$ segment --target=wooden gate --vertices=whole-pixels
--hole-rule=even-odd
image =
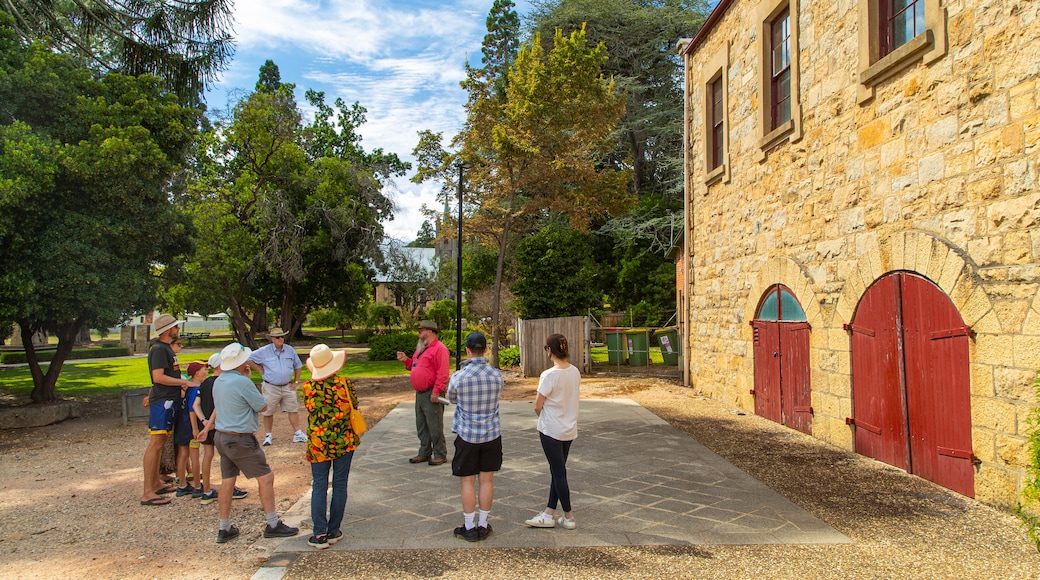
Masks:
[[[562,318],[517,320],[517,334],[521,357],[521,368],[522,376],[529,377],[539,376],[541,372],[552,366],[544,351],[545,340],[552,334],[558,333],[563,335],[568,339],[570,352],[569,362],[579,368],[586,375],[590,369],[591,357],[589,335],[591,327],[589,317],[575,316]]]
[[[853,417],[847,421],[855,426],[855,451],[903,469],[970,497],[974,496],[971,431],[968,344],[970,331],[948,297],[930,281],[913,273],[900,272],[881,278],[865,294],[850,325],[853,381]]]
[[[787,288],[778,285],[771,288],[762,301],[756,319],[752,321],[755,370],[755,387],[752,393],[755,397],[755,410],[756,414],[811,435],[812,418],[809,355],[809,338],[810,326],[805,320],[804,312]]]

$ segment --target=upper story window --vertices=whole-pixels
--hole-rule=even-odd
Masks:
[[[771,24],[771,74],[772,116],[771,130],[776,128],[791,120],[791,64],[790,41],[790,17],[789,10],[785,9]]]
[[[724,161],[725,111],[723,80],[721,75],[710,84],[710,119],[711,123],[710,136],[710,152],[709,169],[715,169],[723,165]]]
[[[928,65],[943,57],[947,52],[946,8],[940,6],[940,0],[857,0],[859,16],[859,80],[861,85],[858,97],[860,104],[865,103],[874,97],[875,87],[892,78],[908,67],[921,63]]]
[[[758,111],[761,130],[760,148],[757,157],[759,161],[764,160],[768,150],[782,143],[798,141],[802,135],[801,127],[799,53],[799,0],[762,0],[756,9],[760,33],[756,38],[760,57],[759,107]]]
[[[925,13],[923,0],[879,0],[879,19],[882,29],[879,35],[881,42],[880,50],[881,56],[885,56],[924,32],[925,28]]]

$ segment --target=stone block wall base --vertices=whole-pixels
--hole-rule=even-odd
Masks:
[[[13,429],[45,426],[81,416],[82,412],[81,403],[69,401],[52,404],[40,405],[27,405],[18,407],[0,408],[0,429]]]

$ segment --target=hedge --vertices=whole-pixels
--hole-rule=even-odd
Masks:
[[[107,347],[93,348],[73,349],[67,360],[72,360],[102,358],[129,356],[131,353],[129,347],[109,346]],[[9,352],[0,354],[0,364],[14,364],[27,363],[26,352],[17,351],[15,352]],[[37,351],[36,355],[39,362],[44,362],[51,361],[56,353],[56,350],[50,350]]]
[[[413,331],[404,331],[385,334],[374,335],[369,339],[369,343],[368,361],[395,360],[397,351],[406,353],[409,357],[414,352],[418,339],[418,333]]]

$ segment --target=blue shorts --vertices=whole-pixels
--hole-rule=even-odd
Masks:
[[[176,446],[188,446],[193,438],[193,432],[191,422],[191,413],[182,407],[175,412],[174,442]]]
[[[170,434],[173,429],[175,412],[174,411],[175,401],[169,400],[150,403],[149,408],[149,419],[148,426],[150,434]]]

